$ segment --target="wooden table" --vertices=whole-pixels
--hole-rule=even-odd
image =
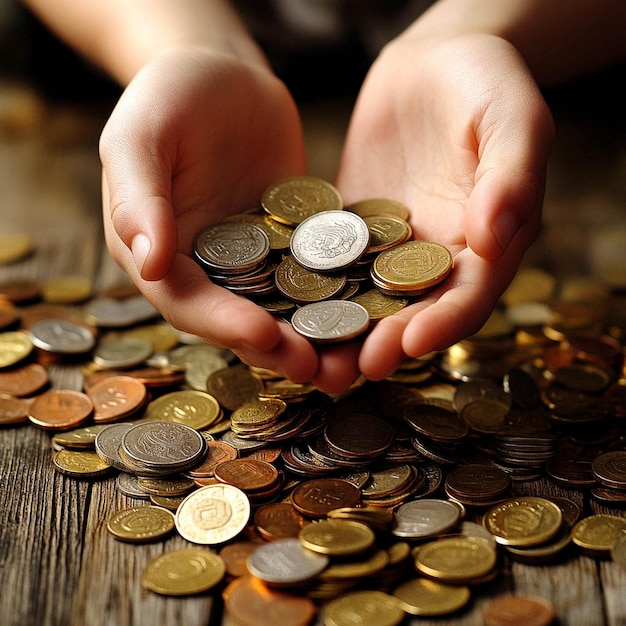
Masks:
[[[146,545],[131,545],[114,540],[106,530],[106,521],[113,512],[134,502],[117,492],[114,480],[81,481],[65,477],[53,469],[50,434],[30,425],[0,429],[0,623],[4,626],[144,626],[180,624],[198,626],[221,623],[219,593],[186,598],[166,598],[142,589],[140,581],[146,562],[165,551],[190,545],[175,535],[165,541]],[[44,116],[3,135],[0,142],[0,233],[27,232],[35,242],[35,253],[24,261],[0,268],[0,282],[16,279],[46,280],[71,273],[91,277],[96,292],[119,283],[124,279],[104,248],[100,218],[99,171],[96,149],[98,132],[104,116],[101,110],[58,104],[47,108]],[[450,619],[414,619],[411,624],[483,624],[482,611],[493,598],[505,594],[537,594],[553,601],[560,625],[626,625],[626,569],[609,561],[599,561],[577,554],[562,563],[530,566],[506,560],[501,575],[488,588],[475,592],[469,608]],[[603,163],[570,161],[586,172],[580,183],[586,198],[592,197],[611,214],[625,205],[624,172],[624,132],[613,134],[610,172]],[[556,228],[568,202],[584,200],[571,189],[577,176],[553,163],[554,185],[548,187],[547,206],[553,210],[546,223]],[[337,155],[328,155],[327,126],[321,123],[318,109],[305,110],[313,132],[311,143],[313,171],[329,176]],[[565,495],[579,503],[587,514],[604,509],[591,501],[585,492],[562,489],[544,479],[518,485],[521,492]],[[50,367],[52,387],[80,389],[83,379],[75,366],[55,365]],[[582,130],[560,138],[555,157],[570,157],[570,138],[587,137],[586,147],[596,146],[586,118],[579,125],[567,118],[565,128]],[[529,255],[532,261],[558,258],[568,266],[546,234]],[[582,159],[585,146],[578,145]]]

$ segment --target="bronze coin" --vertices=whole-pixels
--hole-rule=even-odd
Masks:
[[[267,503],[259,507],[254,514],[254,521],[257,532],[267,541],[271,541],[279,539],[298,537],[299,532],[305,523],[304,519],[295,509],[290,503]]]
[[[49,379],[47,370],[42,365],[35,363],[31,363],[18,367],[0,371],[0,393],[6,393],[18,397],[25,397],[41,390],[47,384]]]
[[[68,389],[59,389],[45,392],[34,399],[29,410],[29,420],[35,425],[46,430],[69,430],[85,423],[93,415],[93,403],[85,393]]]
[[[346,480],[331,478],[319,478],[306,481],[297,486],[292,493],[292,502],[297,511],[309,518],[323,518],[333,509],[344,507],[353,507],[359,505],[361,498],[361,492],[359,488]]]
[[[8,394],[0,393],[0,426],[11,426],[24,423],[28,421],[29,410],[32,403],[31,399],[18,398]]]
[[[260,546],[259,542],[239,540],[228,544],[221,548],[219,555],[225,562],[227,574],[234,577],[240,577],[249,574],[246,563],[247,559],[253,551]]]
[[[446,493],[451,497],[463,503],[472,503],[478,501],[492,501],[506,493],[511,485],[511,479],[505,472],[491,465],[474,463],[475,464],[464,464],[450,471],[445,482]]]
[[[94,422],[99,423],[108,423],[124,419],[137,412],[146,402],[148,398],[148,393],[144,384],[135,378],[128,376],[119,375],[106,378],[91,387],[88,394],[94,405]]]
[[[253,459],[242,458],[232,460],[223,462],[215,468],[215,476],[220,482],[229,484],[234,486],[249,494],[266,490],[275,484],[279,479],[279,474],[277,469],[269,463]]]
[[[238,451],[232,446],[226,443],[219,441],[207,441],[207,447],[208,451],[206,457],[200,465],[194,467],[187,471],[187,475],[195,479],[209,478],[214,476],[216,468],[222,463],[236,459],[238,456]]]
[[[484,620],[485,626],[515,626],[519,624],[526,626],[548,626],[554,623],[556,617],[554,607],[550,601],[540,597],[526,596],[505,596],[491,602],[484,612]]]
[[[389,422],[375,416],[363,413],[356,413],[339,416],[328,423],[324,430],[324,438],[332,451],[341,456],[358,459],[372,459],[382,456],[393,445],[395,430]]]
[[[579,489],[586,489],[595,486],[597,483],[592,471],[592,461],[587,459],[561,458],[555,458],[546,463],[545,470],[548,478],[557,484],[570,488]]]

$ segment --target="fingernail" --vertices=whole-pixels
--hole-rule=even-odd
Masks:
[[[518,229],[518,222],[515,216],[507,211],[503,211],[497,216],[492,225],[492,232],[500,247],[502,252],[504,252],[510,243]]]
[[[151,247],[150,241],[145,234],[140,233],[133,238],[131,246],[131,249],[135,264],[140,274],[142,273],[142,269],[149,254]]]

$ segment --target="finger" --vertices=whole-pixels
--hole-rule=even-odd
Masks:
[[[335,345],[323,346],[319,352],[319,367],[312,381],[318,389],[329,394],[341,393],[347,390],[360,375],[358,364],[358,358],[362,343],[354,341]]]
[[[402,345],[402,338],[404,331],[410,320],[412,315],[408,310],[382,319],[376,325],[364,342],[359,358],[359,369],[366,378],[376,381],[381,380],[392,374],[406,357]]]

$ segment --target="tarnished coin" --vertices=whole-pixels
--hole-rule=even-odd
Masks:
[[[29,328],[29,332],[32,343],[38,348],[45,351],[62,354],[79,354],[86,353],[94,347],[96,342],[94,334],[88,327],[60,318],[50,318],[32,324]]]
[[[306,525],[300,530],[298,538],[304,547],[314,552],[331,556],[347,556],[362,553],[373,545],[375,540],[375,533],[365,524],[349,520],[335,519],[325,519]]]
[[[332,343],[354,339],[365,332],[369,326],[369,315],[366,308],[356,302],[340,300],[329,300],[321,302],[316,302],[301,307],[292,315],[291,322],[295,330],[303,336],[317,343]]]
[[[440,616],[449,614],[459,610],[469,602],[471,594],[468,586],[456,584],[448,584],[425,578],[412,578],[401,583],[393,589],[392,595],[398,599],[403,610],[411,615],[426,616]]]
[[[120,457],[119,452],[120,447],[123,436],[135,425],[131,423],[120,422],[113,424],[107,424],[104,429],[97,434],[94,442],[95,450],[99,457],[112,466],[122,471],[130,471]]]
[[[250,503],[245,493],[236,487],[226,484],[217,484],[202,487],[188,495],[179,506],[176,515],[176,528],[182,537],[193,543],[209,545],[221,544],[235,538],[247,525],[250,515]]]
[[[78,427],[87,421],[93,415],[93,403],[85,393],[68,389],[53,389],[35,397],[29,408],[29,419],[34,425],[46,430],[68,430]]]
[[[327,274],[306,269],[293,256],[287,255],[276,268],[275,277],[276,286],[280,292],[291,301],[302,304],[313,303],[338,296],[346,286],[348,276],[342,272]]]
[[[356,214],[341,210],[336,211],[325,211],[311,216],[301,222],[294,230],[290,244],[291,252],[297,262],[309,270],[324,272],[343,270],[358,261],[368,247],[370,237],[368,227],[364,220]]]
[[[598,482],[607,487],[622,489],[626,489],[626,451],[620,450],[618,451],[606,452],[594,458],[591,467],[594,476]]]
[[[134,543],[141,543],[153,541],[163,538],[173,531],[175,527],[174,515],[169,511],[163,508],[154,506],[136,506],[117,511],[107,520],[107,529],[117,540]]]
[[[309,550],[296,538],[277,539],[272,542],[260,545],[247,559],[247,567],[250,573],[267,584],[273,586],[292,586],[306,582],[314,578],[326,568],[329,563],[329,557]]]
[[[330,601],[323,606],[322,613],[325,626],[343,626],[349,624],[358,624],[362,626],[397,626],[404,620],[405,614],[399,601],[394,597],[382,591],[374,590],[364,590],[360,591],[352,591]]]
[[[9,331],[0,333],[0,368],[10,367],[18,363],[27,357],[33,351],[33,343],[31,338],[27,332],[19,331]]]
[[[450,471],[445,481],[445,489],[447,494],[456,500],[468,505],[493,502],[507,493],[511,485],[511,478],[503,471],[490,464],[471,463],[459,466]]]
[[[380,253],[375,259],[371,268],[371,276],[375,285],[385,293],[392,295],[409,296],[419,295],[443,281],[451,272],[453,268],[453,259],[449,250],[441,244],[425,241],[408,241],[402,244]]]
[[[85,479],[100,478],[109,474],[112,467],[104,462],[95,452],[89,451],[82,451],[63,449],[56,452],[53,457],[53,465],[57,471],[72,478]]]
[[[536,545],[546,542],[556,535],[561,528],[563,517],[561,508],[553,502],[543,497],[524,496],[517,498],[510,498],[490,508],[485,514],[483,520],[484,525],[494,536],[499,544],[519,547]]]
[[[223,412],[216,398],[207,392],[196,390],[187,390],[183,389],[171,392],[158,397],[150,402],[145,413],[145,419],[150,420],[169,422],[184,424],[196,430],[202,430],[210,427],[223,417]]]
[[[390,449],[394,441],[395,430],[389,422],[376,416],[365,413],[350,413],[352,414],[341,415],[329,421],[324,430],[324,439],[332,450],[342,456],[356,460],[364,459],[371,460],[380,457]]]
[[[224,560],[214,553],[204,549],[190,548],[165,553],[148,563],[142,575],[142,586],[146,589],[162,595],[171,596],[184,596],[202,593],[214,587],[223,579],[226,570]]]
[[[254,224],[239,222],[221,222],[204,228],[196,235],[194,243],[194,252],[198,261],[209,272],[219,272],[228,274],[246,272],[257,266],[267,258],[270,250],[270,242],[266,233],[260,228]]]
[[[143,407],[148,398],[147,388],[142,382],[131,376],[117,375],[102,379],[99,383],[92,386],[87,393],[94,405],[94,422],[103,424],[127,419]]]
[[[37,363],[29,363],[21,366],[0,371],[0,393],[7,393],[17,397],[29,396],[41,390],[48,382],[49,378],[47,370],[41,365]],[[0,342],[0,352],[2,349]]]
[[[312,215],[324,211],[343,209],[343,200],[337,189],[333,185],[322,179],[311,176],[300,176],[281,180],[267,187],[261,196],[261,204],[264,210],[279,222],[292,226],[296,226]]]
[[[265,503],[257,508],[254,513],[254,521],[255,527],[260,536],[267,541],[273,541],[277,539],[292,538],[297,538],[299,533],[305,522],[304,518],[300,515],[290,503],[282,502]]]

